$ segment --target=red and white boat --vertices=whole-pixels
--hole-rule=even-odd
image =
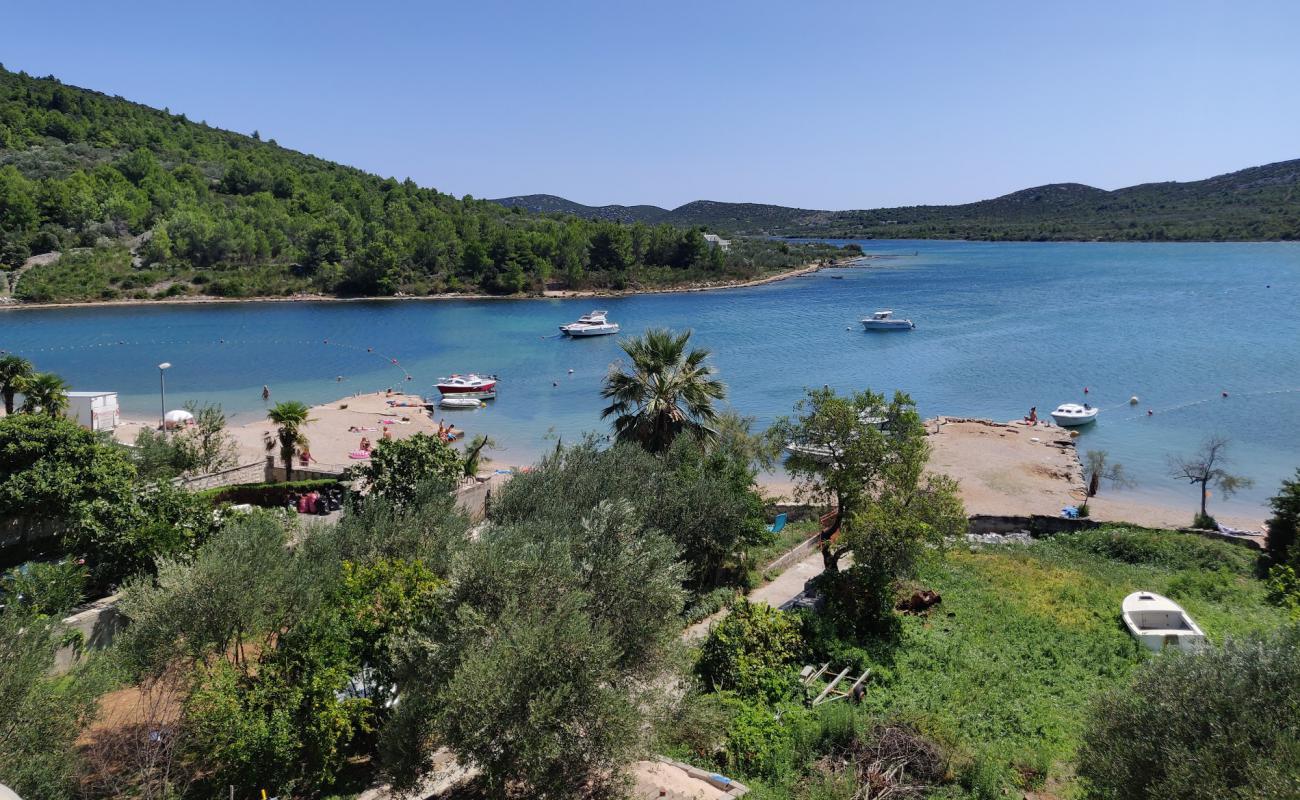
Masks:
[[[498,380],[495,376],[480,376],[476,374],[468,374],[464,375],[454,374],[449,377],[441,378],[435,386],[442,395],[474,393],[474,394],[495,392]]]

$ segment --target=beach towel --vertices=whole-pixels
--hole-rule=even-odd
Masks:
[[[363,451],[359,450],[357,451],[353,451],[349,453],[349,458],[354,459],[369,459],[371,456],[368,451]]]

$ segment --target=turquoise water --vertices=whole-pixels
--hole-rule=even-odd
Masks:
[[[297,399],[312,403],[391,386],[426,392],[439,375],[476,370],[502,376],[501,397],[485,411],[444,413],[472,432],[486,431],[510,447],[499,459],[518,462],[589,430],[606,430],[599,418],[601,377],[620,353],[615,337],[574,340],[555,338],[556,327],[596,306],[607,308],[628,334],[654,326],[694,329],[697,343],[712,349],[735,408],[764,422],[789,411],[805,386],[907,390],[925,413],[1017,419],[1035,404],[1043,414],[1061,402],[1086,400],[1104,409],[1099,422],[1083,434],[1080,449],[1105,448],[1140,480],[1135,492],[1191,505],[1194,492],[1165,476],[1167,454],[1191,451],[1208,432],[1230,435],[1237,469],[1258,481],[1230,504],[1238,510],[1255,509],[1300,462],[1300,244],[1105,244],[862,241],[866,252],[897,256],[873,261],[870,267],[832,270],[750,289],[589,300],[214,304],[30,310],[0,314],[0,346],[64,376],[77,389],[116,390],[128,416],[158,413],[158,362],[168,361],[168,407],[190,400],[219,402],[238,419],[262,414],[261,385],[271,386],[274,400]],[[887,306],[917,322],[911,333],[865,334],[857,321],[866,313]],[[1136,410],[1126,404],[1131,394],[1142,398]]]

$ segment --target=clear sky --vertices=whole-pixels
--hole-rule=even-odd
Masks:
[[[463,0],[459,2],[243,2],[85,2],[0,0],[0,61],[7,67],[107,92],[242,132],[258,131],[288,147],[454,193],[485,197],[551,192],[584,203],[652,203],[671,207],[695,199],[765,202],[834,209],[972,201],[1043,183],[1077,181],[1109,189],[1146,181],[1194,179],[1300,155],[1300,2],[1170,0],[843,2],[800,0],[601,2]]]

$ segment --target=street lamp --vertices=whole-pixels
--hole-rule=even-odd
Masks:
[[[164,362],[157,365],[160,372],[160,391],[161,425],[162,434],[165,438],[166,432],[166,414],[165,391],[165,371],[172,366],[169,362]]]

